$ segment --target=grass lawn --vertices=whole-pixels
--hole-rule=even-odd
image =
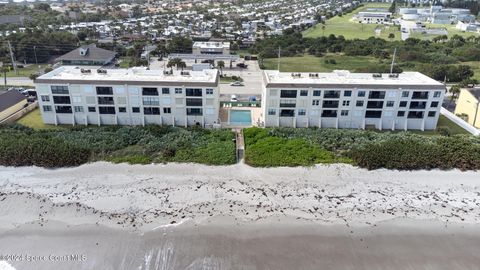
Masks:
[[[62,127],[61,126],[49,125],[44,124],[44,123],[41,116],[40,109],[37,108],[29,113],[18,120],[17,119],[17,123],[37,130],[46,129],[62,129]]]
[[[130,62],[129,58],[122,58],[124,57],[120,58],[119,65],[120,68],[129,68]]]
[[[466,131],[466,130],[459,126],[457,124],[450,120],[446,117],[442,115],[440,115],[437,125],[437,129],[439,127],[448,127],[450,130],[452,134],[470,134],[470,133]]]
[[[361,39],[366,39],[370,37],[379,37],[388,40],[388,35],[392,32],[395,36],[394,40],[400,40],[401,34],[397,26],[388,26],[373,24],[362,24],[351,20],[354,15],[369,8],[384,8],[388,9],[391,5],[388,3],[368,3],[352,12],[341,17],[336,16],[327,20],[325,24],[325,29],[322,29],[323,24],[318,24],[314,27],[310,28],[303,32],[303,36],[313,38],[333,34],[337,36],[342,35],[347,39],[352,39],[356,38]],[[379,36],[375,32],[376,27],[381,29]]]
[[[17,68],[18,72],[18,74],[17,75],[13,69],[11,71],[7,72],[7,78],[10,77],[29,77],[31,74],[40,73],[38,72],[43,73],[43,70],[49,65],[47,64],[42,64],[38,65],[33,64],[26,66],[23,68]],[[3,74],[1,74],[2,79],[3,78]]]
[[[282,57],[280,60],[280,70],[283,72],[330,72],[334,70],[347,70],[354,71],[358,68],[369,66],[375,66],[380,63],[378,59],[368,56],[349,56],[338,54],[328,54],[322,57],[317,57],[307,54],[303,56],[293,57]],[[277,59],[275,58],[263,59],[265,69],[277,69]],[[326,64],[325,59],[335,59],[336,64]]]

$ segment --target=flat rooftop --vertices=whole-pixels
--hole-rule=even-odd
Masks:
[[[274,70],[265,70],[263,76],[265,83],[267,87],[314,87],[351,88],[379,88],[383,87],[393,89],[403,88],[407,89],[413,87],[416,89],[446,89],[443,84],[419,72],[405,72],[391,76],[388,74],[364,73],[353,73],[343,70],[338,70],[328,73],[303,73],[281,72]]]
[[[215,86],[218,84],[218,69],[208,69],[201,71],[184,71],[183,73],[179,70],[173,70],[173,74],[165,74],[164,71],[170,72],[170,69],[160,70],[148,70],[143,67],[137,67],[126,69],[86,69],[82,67],[68,66],[62,66],[52,71],[37,78],[34,83],[60,83],[83,84],[127,84],[156,85],[173,85],[182,86],[180,85]],[[87,73],[85,70],[91,70]]]
[[[230,42],[196,42],[193,44],[193,48],[230,48]]]

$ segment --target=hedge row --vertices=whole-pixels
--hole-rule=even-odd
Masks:
[[[424,136],[406,132],[396,133],[356,130],[317,129],[272,128],[268,129],[251,128],[244,130],[246,146],[246,162],[253,166],[284,166],[311,165],[317,163],[345,162],[354,163],[361,167],[372,169],[383,168],[405,170],[438,168],[443,169],[457,168],[463,170],[475,170],[480,169],[480,138],[465,135],[445,136]]]
[[[35,165],[45,167],[53,167],[76,166],[90,161],[103,160],[118,162],[138,163],[142,164],[154,162],[168,162],[172,161],[185,162],[194,162],[215,165],[233,164],[236,160],[235,153],[234,134],[227,130],[211,130],[196,128],[186,128],[155,126],[139,127],[117,126],[89,127],[78,127],[61,130],[44,130],[38,131],[18,125],[0,127],[0,165],[14,166]]]

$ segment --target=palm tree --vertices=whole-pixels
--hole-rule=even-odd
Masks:
[[[186,63],[184,61],[180,60],[177,64],[177,69],[180,68],[181,68],[182,71],[187,67]]]
[[[217,62],[217,65],[220,70],[220,75],[223,75],[223,69],[225,66],[225,62],[221,60]]]

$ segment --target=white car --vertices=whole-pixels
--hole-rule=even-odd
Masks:
[[[234,82],[233,82],[229,85],[234,86],[244,86],[244,83],[240,81],[236,81]]]
[[[230,101],[233,102],[237,102],[238,100],[237,96],[235,95],[231,95],[231,97]]]

